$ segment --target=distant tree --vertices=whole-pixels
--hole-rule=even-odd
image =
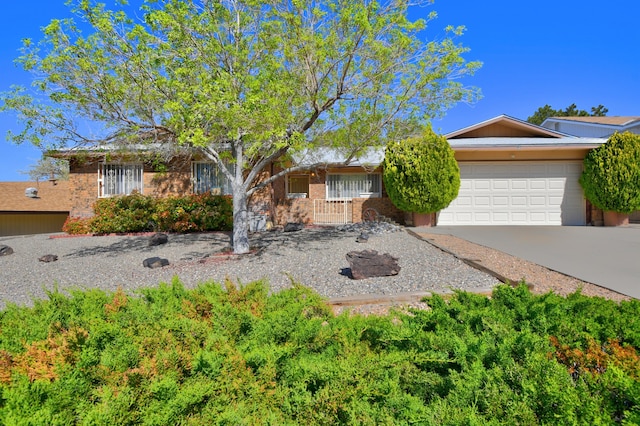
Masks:
[[[28,175],[32,181],[37,181],[46,179],[67,180],[69,176],[69,164],[67,160],[59,159],[48,157],[43,157],[36,163],[30,166],[28,170],[24,171],[20,171],[20,173]]]
[[[596,107],[591,107],[591,114],[585,110],[579,110],[574,102],[564,110],[560,109],[558,110],[554,109],[548,104],[537,109],[533,115],[527,118],[527,121],[533,124],[540,125],[549,117],[565,117],[588,116],[597,116],[599,117],[606,116],[608,109],[601,104]]]
[[[429,129],[421,136],[407,139],[400,142],[392,142],[387,145],[383,167],[383,179],[388,196],[396,207],[404,211],[418,213],[430,213],[438,211],[446,207],[457,197],[460,185],[459,167],[455,159],[453,150],[445,138]]]

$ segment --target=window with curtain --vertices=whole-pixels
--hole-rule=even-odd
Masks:
[[[100,187],[99,192],[99,197],[107,197],[119,195],[129,195],[135,191],[143,193],[143,165],[138,163],[123,164],[107,163],[102,163],[99,172],[100,173],[99,180]]]
[[[331,174],[327,175],[327,199],[346,198],[356,198],[381,197],[381,174],[369,174],[363,173],[361,174]]]
[[[216,164],[209,162],[194,162],[192,165],[192,170],[193,192],[196,194],[200,194],[208,192],[221,195],[231,195],[232,193],[231,183],[226,179]],[[231,166],[227,165],[227,169],[231,171]]]

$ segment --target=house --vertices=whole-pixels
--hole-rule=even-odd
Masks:
[[[45,233],[61,232],[63,224],[69,215],[71,208],[71,197],[68,181],[44,181],[42,182],[0,182],[0,236],[23,235]]]
[[[584,158],[588,152],[606,142],[606,138],[579,137],[536,125],[506,115],[502,115],[445,135],[454,150],[461,171],[461,185],[458,197],[446,208],[434,215],[438,225],[573,225],[602,224],[602,212],[588,203],[578,182]],[[334,224],[356,222],[381,215],[402,223],[406,214],[396,208],[386,194],[380,166],[383,159],[384,150],[371,150],[346,166],[338,152],[326,149],[308,153],[292,159],[295,164],[324,164],[309,171],[291,173],[277,180],[254,195],[250,201],[250,223],[258,230],[257,220],[282,225],[292,221],[313,224]],[[80,153],[69,151],[57,154],[70,160],[71,216],[89,216],[93,214],[92,205],[98,198],[131,193],[135,190],[145,194],[163,196],[212,191],[223,194],[232,192],[212,163],[197,157],[175,158],[158,171],[152,161],[124,157],[102,151]],[[278,164],[272,164],[263,174],[269,176],[281,171]]]
[[[594,117],[589,116],[585,117],[551,117],[546,119],[541,125],[542,127],[578,137],[584,137],[607,138],[616,132],[621,133],[627,131],[634,133],[640,134],[640,116],[628,116]]]
[[[273,183],[273,194],[274,216],[276,223],[299,222],[318,224],[329,224],[352,223],[384,216],[400,223],[404,222],[404,213],[395,207],[386,193],[383,182],[381,166],[384,156],[384,149],[370,150],[345,167],[343,159],[336,150],[325,149],[314,152],[312,158],[295,158],[296,164],[321,163],[323,166],[307,172],[293,173]]]
[[[460,167],[461,185],[458,197],[446,208],[438,213],[437,225],[574,225],[599,224],[602,220],[602,212],[590,205],[585,199],[578,180],[582,171],[583,159],[590,150],[607,141],[602,138],[577,137],[531,124],[506,115],[502,115],[445,135],[455,152]]]
[[[292,221],[310,224],[336,224],[362,221],[363,214],[373,216],[383,215],[400,222],[405,214],[395,208],[384,191],[380,167],[383,151],[371,153],[369,157],[351,162],[349,166],[340,166],[343,162],[335,152],[328,150],[314,153],[313,164],[320,162],[324,165],[307,172],[293,173],[277,180],[270,186],[254,194],[249,203],[250,228],[261,229],[268,221],[280,226]],[[93,215],[93,205],[98,198],[130,194],[134,191],[144,194],[162,197],[207,192],[230,195],[231,188],[213,163],[201,157],[188,155],[176,156],[167,164],[159,168],[152,156],[147,158],[143,155],[124,155],[104,149],[92,150],[73,150],[59,151],[49,154],[55,157],[68,159],[70,166],[69,181],[71,196],[71,217],[89,217]],[[277,164],[271,164],[262,176],[269,176],[279,171]],[[297,159],[302,163],[310,160],[308,155]]]

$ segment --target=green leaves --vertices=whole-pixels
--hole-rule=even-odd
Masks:
[[[590,424],[635,423],[640,416],[640,381],[638,365],[640,303],[636,300],[618,303],[575,293],[565,298],[554,294],[532,295],[525,285],[497,287],[491,297],[458,291],[447,299],[437,295],[426,300],[429,310],[394,311],[384,316],[333,315],[320,296],[299,283],[274,295],[261,280],[247,285],[207,283],[188,291],[177,278],[171,283],[143,289],[136,295],[74,290],[70,296],[51,291],[50,301],[37,301],[34,308],[9,307],[0,313],[0,420],[5,424],[214,424],[409,424]]]
[[[392,142],[388,143],[383,164],[383,178],[387,192],[394,205],[403,211],[421,213],[430,213],[438,211],[446,207],[457,196],[460,185],[459,169],[452,149],[447,141],[443,136],[438,136],[428,128],[422,137],[415,137],[399,142]]]
[[[599,147],[590,151],[584,159],[584,170],[580,178],[580,183],[587,199],[597,207],[605,211],[613,211],[623,213],[630,213],[640,209],[640,136],[627,132],[621,134],[617,133],[611,136],[607,142]]]

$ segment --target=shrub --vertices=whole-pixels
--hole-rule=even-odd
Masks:
[[[298,283],[274,295],[261,280],[239,287],[208,282],[188,291],[176,278],[171,284],[142,289],[137,297],[123,292],[71,291],[69,297],[53,290],[48,301],[35,301],[33,309],[9,305],[0,315],[0,424],[416,424],[439,425],[478,424],[504,425],[523,424],[637,424],[640,420],[640,301],[634,300],[617,303],[576,293],[564,298],[553,294],[534,296],[525,287],[497,286],[491,298],[461,291],[446,299],[437,295],[427,299],[430,310],[395,311],[385,316],[334,316],[318,294]]]
[[[597,207],[605,211],[612,211],[622,213],[630,213],[640,209],[640,135],[636,135],[629,132],[613,134],[606,143],[590,151],[584,159],[584,170],[580,178],[580,183],[588,200]]]
[[[91,224],[92,218],[73,217],[69,216],[65,221],[62,228],[62,231],[72,235],[90,234],[91,230]]]
[[[232,230],[232,205],[231,198],[227,196],[220,196],[207,193],[183,197],[170,197],[157,200],[157,204],[153,218],[158,229],[176,232],[187,232],[211,230]]]
[[[446,207],[457,197],[460,185],[459,168],[452,149],[444,136],[439,136],[428,128],[423,136],[408,139],[401,142],[392,142],[387,145],[383,167],[383,178],[388,196],[396,207],[403,211],[419,213],[430,213],[438,211]]]
[[[134,193],[130,195],[105,198],[101,198],[94,203],[94,211],[95,215],[91,223],[92,231],[97,234],[135,232],[151,231],[154,227],[151,217],[156,203],[155,198],[138,193]]]
[[[95,216],[87,219],[75,218],[68,218],[64,225],[63,230],[71,234],[95,233],[100,234],[151,231],[174,232],[224,231],[231,230],[233,225],[232,212],[232,201],[230,197],[209,194],[191,195],[180,197],[157,198],[136,193],[128,196],[113,197],[100,199],[94,203]]]

